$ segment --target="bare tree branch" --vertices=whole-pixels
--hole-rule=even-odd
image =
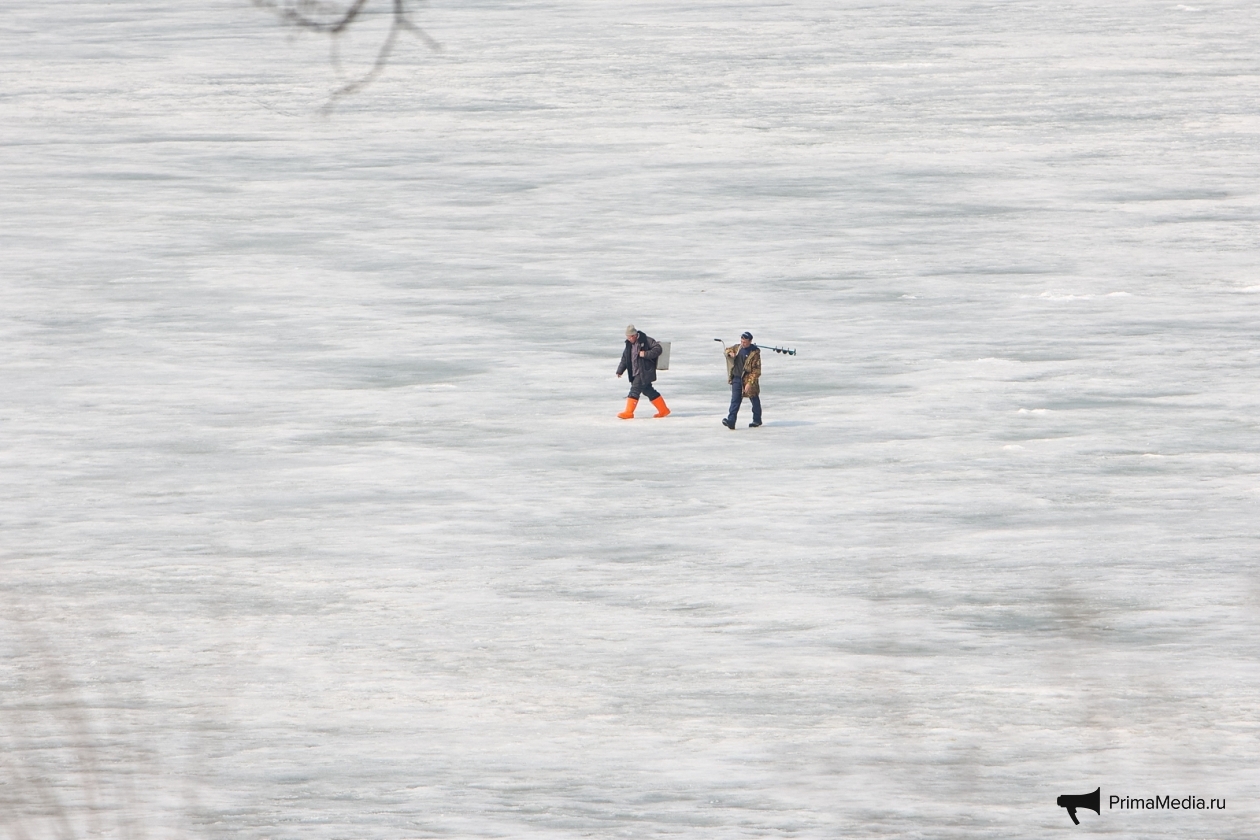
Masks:
[[[361,19],[372,0],[354,0],[348,5],[316,0],[251,0],[255,6],[272,12],[290,26],[327,35],[335,40]],[[392,6],[390,27],[377,52],[371,68],[363,75],[346,83],[334,91],[321,111],[328,113],[339,100],[364,88],[380,75],[387,65],[400,33],[409,32],[435,51],[441,51],[441,45],[410,20],[409,0],[390,0]]]

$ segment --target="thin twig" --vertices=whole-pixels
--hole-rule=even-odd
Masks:
[[[285,23],[298,28],[325,34],[334,39],[334,48],[337,38],[355,24],[364,12],[370,0],[356,0],[343,11],[338,11],[338,7],[313,0],[301,0],[295,5],[293,0],[251,0],[255,6],[272,11]],[[322,114],[328,114],[341,99],[362,89],[378,77],[387,65],[400,33],[404,31],[413,35],[435,52],[443,49],[439,43],[411,21],[408,14],[408,0],[393,0],[390,27],[368,72],[336,89],[321,110]],[[310,15],[324,13],[331,16],[331,20],[320,20]],[[333,66],[340,66],[339,58],[334,49]]]

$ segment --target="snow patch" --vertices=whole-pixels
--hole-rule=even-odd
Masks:
[[[1120,291],[1108,293],[1100,295],[1092,294],[1077,294],[1062,292],[1050,291],[1046,291],[1037,296],[1039,299],[1057,301],[1092,300],[1100,297],[1105,298],[1132,297],[1131,293]]]

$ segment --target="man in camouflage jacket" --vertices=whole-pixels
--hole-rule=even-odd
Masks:
[[[753,337],[750,332],[745,332],[741,335],[740,344],[725,349],[728,377],[728,382],[732,387],[730,408],[727,417],[723,419],[723,425],[732,430],[736,429],[736,419],[744,397],[748,397],[752,405],[753,419],[749,427],[754,428],[762,425],[762,410],[759,395],[759,380],[761,373],[761,363],[760,350],[752,341]]]

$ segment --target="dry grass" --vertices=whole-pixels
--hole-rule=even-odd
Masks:
[[[0,838],[19,840],[70,840],[74,838],[114,838],[126,840],[188,836],[179,826],[185,808],[164,793],[171,780],[158,771],[157,750],[143,748],[143,703],[117,694],[104,678],[74,678],[64,652],[72,640],[55,637],[34,612],[10,606],[0,618]]]

